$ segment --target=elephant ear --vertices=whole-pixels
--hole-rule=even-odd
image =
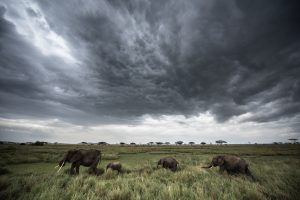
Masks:
[[[224,157],[220,156],[221,157],[218,157],[217,161],[219,166],[222,166],[224,163],[225,162]]]
[[[77,161],[81,159],[82,156],[80,152],[79,151],[75,151],[74,153],[73,151],[73,154],[70,159],[71,164],[72,163]]]

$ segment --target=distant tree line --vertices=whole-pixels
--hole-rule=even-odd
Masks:
[[[42,146],[49,143],[46,142],[38,141],[35,142],[30,145],[38,146]]]
[[[7,141],[0,141],[0,144],[14,144],[25,145],[42,146],[46,144],[50,144],[52,143],[50,143],[42,141],[30,142],[24,142],[20,143]],[[273,144],[299,144],[298,139],[296,138],[289,138],[288,140],[291,142],[273,142]],[[152,141],[145,144],[139,144],[142,145],[159,145],[157,146],[164,145],[171,145],[171,143],[169,142],[160,142],[162,141],[152,142]],[[83,142],[85,141],[81,142],[78,144],[91,145],[97,145],[95,144],[102,145],[108,145],[110,144],[104,141],[101,141],[97,143]],[[177,141],[172,144],[179,145],[191,145],[191,146],[198,144],[195,142],[192,141],[185,143],[182,141]],[[216,140],[215,143],[218,144],[222,145],[223,144],[227,144],[227,142],[223,140]],[[131,142],[127,144],[133,146],[138,145],[134,142]],[[119,144],[122,146],[127,145],[126,142],[120,142]],[[204,145],[208,144],[205,142],[200,142],[199,144]],[[56,144],[58,144],[58,141],[51,144]],[[248,144],[251,144],[249,141]],[[254,143],[252,144],[256,144],[258,143]]]

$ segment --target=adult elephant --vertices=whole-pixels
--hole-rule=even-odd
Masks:
[[[178,162],[175,158],[169,157],[164,157],[166,158],[162,158],[158,161],[157,165],[157,169],[161,164],[163,168],[169,169],[174,172],[175,171],[177,170],[177,167],[179,163]]]
[[[227,171],[228,174],[240,173],[245,174],[250,177],[253,179],[251,180],[255,180],[250,170],[249,171],[249,166],[244,159],[239,158],[241,157],[226,155],[221,155],[213,158],[212,161],[209,166],[203,167],[201,168],[208,168],[215,167],[219,166],[220,172]]]
[[[90,173],[98,174],[97,173],[97,166],[101,159],[101,153],[99,150],[93,149],[86,150],[82,149],[74,149],[68,151],[63,158],[59,163],[60,164],[56,167],[60,167],[58,171],[59,172],[61,168],[65,165],[66,162],[72,163],[71,166],[70,173],[73,174],[74,174],[74,170],[76,167],[76,174],[79,174],[79,169],[80,165],[87,166],[85,167],[90,167],[89,172]]]

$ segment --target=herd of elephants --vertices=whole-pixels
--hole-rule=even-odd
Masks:
[[[59,172],[66,162],[72,163],[71,164],[70,174],[79,174],[79,169],[80,165],[84,166],[89,167],[89,174],[101,175],[101,171],[96,168],[101,159],[101,153],[99,150],[93,149],[86,150],[82,149],[74,149],[68,151],[63,158],[56,167],[60,167],[58,171]],[[224,155],[214,157],[209,165],[201,168],[208,168],[215,167],[219,166],[221,172],[225,171],[229,174],[240,173],[244,174],[255,180],[245,160],[240,158],[236,156]],[[171,157],[164,157],[159,160],[157,164],[157,169],[160,165],[164,168],[169,169],[174,172],[176,171],[179,163],[175,158]],[[106,170],[110,169],[118,171],[118,173],[122,172],[122,167],[121,163],[117,162],[112,162],[107,165]]]

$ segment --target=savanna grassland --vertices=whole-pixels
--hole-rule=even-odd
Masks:
[[[110,145],[106,146],[92,145],[46,145],[42,146],[18,145],[0,145],[0,199],[81,199],[147,199],[151,200],[156,199],[248,199],[300,199],[300,145],[218,145],[146,146],[128,146]],[[121,161],[126,171],[120,175],[110,170],[99,176],[89,175],[86,167],[80,167],[80,175],[68,175],[70,164],[66,165],[61,172],[57,173],[55,167],[66,151],[73,148],[94,148],[102,151],[102,159],[98,167],[104,169],[107,163],[113,161]],[[200,167],[208,164],[213,156],[220,154],[231,154],[240,156],[248,162],[251,170],[257,181],[253,182],[243,175],[232,176],[225,173],[220,173],[217,168],[209,169],[204,169]],[[180,163],[180,169],[174,173],[165,169],[156,169],[157,160],[165,156],[174,156]]]

